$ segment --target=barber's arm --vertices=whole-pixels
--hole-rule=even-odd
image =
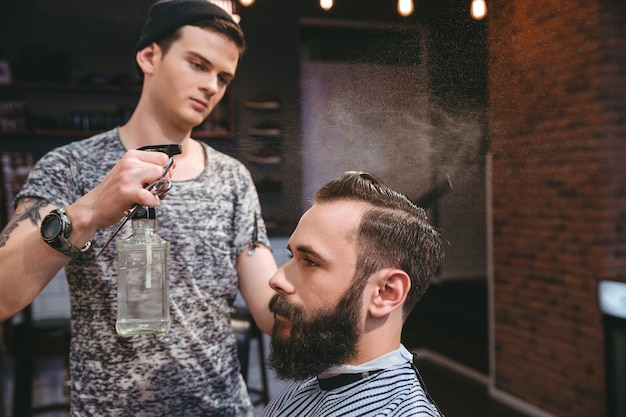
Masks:
[[[252,314],[258,327],[264,332],[270,334],[273,326],[274,318],[268,307],[270,299],[275,293],[269,285],[269,280],[276,271],[277,267],[274,257],[270,249],[263,245],[259,245],[252,251],[246,250],[239,255],[236,267],[239,278],[239,288],[248,309]]]
[[[42,240],[39,229],[42,219],[55,207],[44,200],[32,199],[23,199],[18,205],[12,218],[0,235],[0,262],[2,266],[0,270],[0,320],[5,320],[31,303],[60,269],[69,261],[69,257],[53,249]]]
[[[162,153],[128,151],[98,186],[66,208],[58,207],[42,199],[24,198],[19,201],[14,214],[7,225],[0,234],[0,305],[0,321],[7,319],[31,303],[57,273],[62,268],[71,260],[76,251],[85,247],[97,230],[116,223],[134,203],[151,206],[158,205],[159,197],[144,189],[142,185],[160,177],[168,160],[168,156]],[[54,209],[63,209],[63,212],[55,212],[53,218],[47,218],[44,234],[50,237],[49,242],[43,241],[41,228],[42,222]],[[71,232],[68,237],[54,237],[66,223],[71,223]]]

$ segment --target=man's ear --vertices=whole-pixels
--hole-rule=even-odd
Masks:
[[[374,291],[372,292],[368,311],[374,317],[382,317],[388,315],[395,310],[400,309],[401,310],[411,286],[411,281],[409,276],[402,270],[393,268],[378,271],[373,278]]]
[[[160,52],[160,48],[153,42],[148,46],[136,52],[136,58],[137,64],[144,74],[152,74],[154,71],[155,59]]]

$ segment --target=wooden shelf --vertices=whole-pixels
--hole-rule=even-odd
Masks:
[[[102,85],[71,83],[16,83],[5,85],[0,85],[0,101],[22,101],[26,103],[39,100],[38,96],[52,95],[60,97],[75,94],[85,95],[84,102],[88,103],[97,100],[93,95],[111,95],[115,100],[115,95],[134,95],[138,97],[141,92],[141,85]],[[70,129],[66,127],[56,128],[41,128],[37,127],[0,131],[0,142],[12,139],[29,139],[64,138],[76,140],[89,137],[107,130],[115,126],[106,127],[110,123],[100,124],[97,129]],[[232,93],[227,91],[226,95],[209,118],[213,118],[221,114],[219,120],[215,119],[208,125],[204,123],[197,128],[193,130],[192,136],[199,139],[212,139],[225,138],[234,136],[234,97]],[[211,125],[220,125],[214,129],[206,130]],[[56,115],[57,125],[64,125]],[[108,116],[118,117],[111,112]],[[127,101],[128,97],[124,97],[123,101]],[[38,123],[32,123],[35,127]]]
[[[12,131],[0,132],[0,140],[7,140],[25,138],[47,138],[71,138],[76,139],[83,138],[87,138],[103,132],[107,130],[81,130],[59,129],[23,129]],[[232,134],[225,129],[217,129],[213,131],[200,130],[192,132],[192,137],[200,139],[207,138],[219,138],[232,136]]]

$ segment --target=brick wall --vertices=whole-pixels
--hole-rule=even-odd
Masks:
[[[603,0],[579,1],[552,0],[539,3],[533,0],[494,0],[489,3],[489,99],[491,148],[493,156],[493,230],[495,346],[495,388],[557,416],[600,416],[605,414],[604,342],[602,320],[597,301],[597,282],[601,279],[626,280],[626,73],[626,39],[624,2]]]

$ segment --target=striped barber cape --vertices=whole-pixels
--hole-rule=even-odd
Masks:
[[[326,389],[321,388],[317,376],[303,381],[293,381],[269,403],[264,412],[265,417],[422,417],[443,417],[423,386],[423,381],[411,361],[385,369],[367,373],[361,378],[346,378],[348,384]]]

